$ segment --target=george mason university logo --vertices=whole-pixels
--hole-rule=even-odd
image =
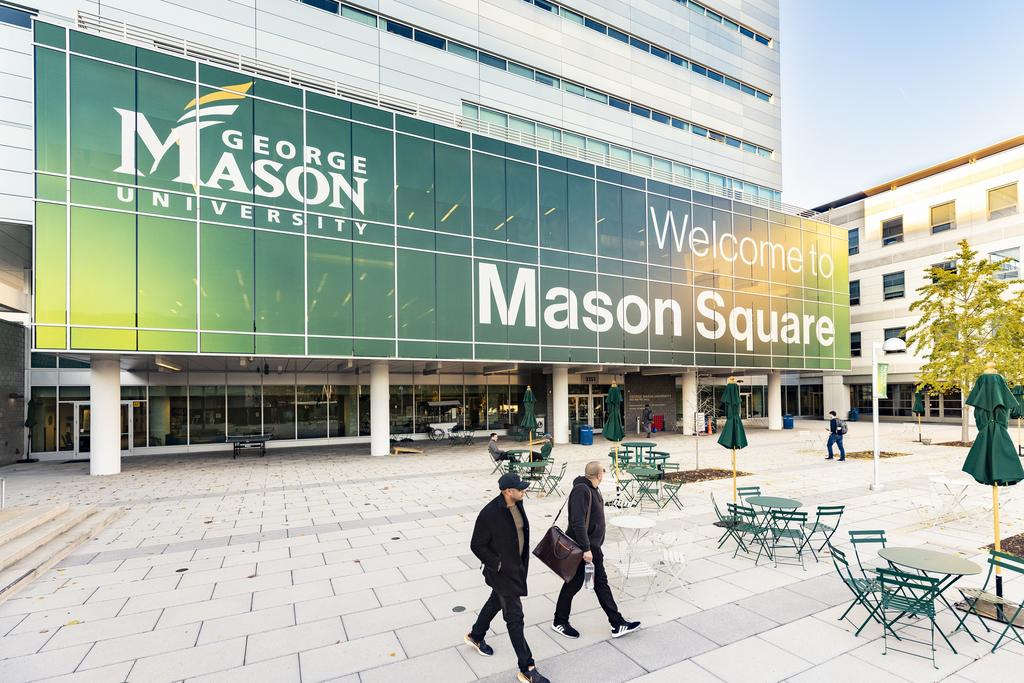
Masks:
[[[229,127],[232,118],[254,84],[250,82],[230,86],[189,101],[177,123],[163,138],[154,130],[145,113],[115,107],[121,123],[120,164],[113,172],[141,178],[155,173],[176,148],[178,160],[175,181],[191,185],[196,188],[205,187],[270,199],[286,196],[311,208],[322,205],[335,209],[345,209],[348,203],[361,214],[365,211],[366,157],[353,156],[350,164],[344,152],[323,150],[309,145],[299,146],[286,139],[275,139],[265,135],[247,135]],[[215,127],[224,127],[219,138],[203,137],[203,146],[214,144],[222,149],[211,170],[204,176],[199,161],[200,131]],[[151,164],[142,163],[143,149],[152,160]],[[244,158],[241,166],[236,154]]]

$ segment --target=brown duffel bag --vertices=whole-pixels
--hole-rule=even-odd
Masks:
[[[562,578],[563,582],[567,582],[575,576],[583,559],[584,552],[576,542],[562,531],[556,524],[561,513],[568,501],[571,492],[557,514],[552,524],[532,552],[544,564]],[[585,524],[589,528],[590,506],[588,502]]]

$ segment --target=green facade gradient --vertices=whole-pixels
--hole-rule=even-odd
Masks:
[[[849,368],[849,306],[846,232],[829,225],[435,124],[315,92],[37,22],[36,27],[36,153],[35,348],[48,349],[315,356],[840,369]],[[711,295],[721,321],[705,309]],[[693,238],[698,228],[715,248]],[[782,335],[783,320],[799,322]]]

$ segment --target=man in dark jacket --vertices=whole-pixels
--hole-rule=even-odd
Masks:
[[[843,440],[845,425],[837,416],[836,411],[830,411],[829,435],[827,443],[827,447],[828,455],[825,460],[833,460],[833,444],[837,444],[840,452],[839,462],[844,462],[846,455]]]
[[[587,563],[593,563],[593,588],[600,604],[610,622],[613,639],[639,629],[640,621],[626,621],[619,612],[611,592],[603,562],[604,557],[601,548],[605,538],[604,502],[598,488],[603,478],[604,468],[601,462],[593,461],[586,465],[585,476],[575,478],[568,500],[569,520],[567,533],[584,551],[584,559],[574,577],[563,585],[557,600],[552,629],[561,635],[574,639],[579,637],[579,632],[570,625],[569,620],[573,598],[583,586]]]
[[[465,642],[483,656],[492,656],[494,651],[483,639],[494,617],[500,609],[507,626],[509,637],[517,656],[519,669],[518,680],[524,683],[550,683],[547,679],[536,670],[530,649],[524,637],[524,619],[521,598],[527,595],[527,576],[529,557],[529,525],[523,504],[524,490],[529,486],[516,474],[505,474],[497,481],[501,493],[484,507],[477,517],[471,540],[471,551],[480,559],[485,582],[492,590],[469,634],[465,635]]]

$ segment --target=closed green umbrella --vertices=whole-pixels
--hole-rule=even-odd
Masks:
[[[1009,412],[1016,405],[1016,400],[1003,377],[997,373],[993,363],[989,362],[984,373],[977,379],[966,401],[974,410],[978,434],[967,455],[962,469],[979,483],[992,486],[995,541],[994,546],[997,551],[1001,550],[998,493],[999,486],[1015,485],[1024,478],[1024,470],[1008,432]],[[997,595],[1002,595],[1002,578],[997,566]]]
[[[736,450],[744,448],[748,445],[740,415],[740,396],[739,387],[734,378],[730,377],[725,389],[722,400],[726,413],[726,422],[718,441],[721,446],[732,449],[733,487],[733,498],[735,503],[737,498],[736,491]]]
[[[603,435],[608,441],[619,442],[624,438],[625,434],[622,418],[622,393],[619,387],[613,383],[609,389],[605,402],[605,421],[603,429]],[[614,446],[613,469],[616,481],[616,503],[617,505],[620,491],[618,460],[618,443]]]
[[[530,448],[532,451],[532,440],[533,434],[537,427],[537,421],[535,413],[535,406],[536,400],[531,387],[528,385],[523,397],[523,414],[520,422],[520,426],[529,431],[529,442]]]
[[[914,402],[912,409],[912,413],[917,416],[917,418],[919,429],[919,441],[922,441],[921,416],[925,413],[924,398],[924,391],[915,391]]]

